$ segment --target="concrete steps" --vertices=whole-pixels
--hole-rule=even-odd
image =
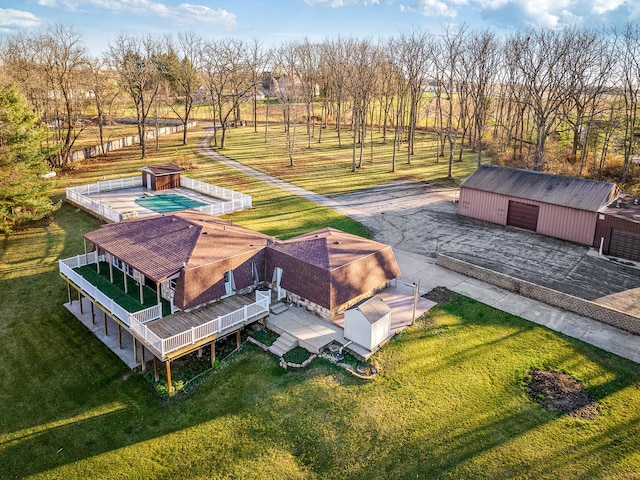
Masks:
[[[289,310],[289,306],[281,302],[277,302],[279,303],[272,304],[270,307],[270,313],[277,315]]]
[[[278,339],[269,347],[269,351],[274,354],[281,357],[287,352],[295,348],[298,344],[298,340],[290,334],[286,333],[282,333]]]

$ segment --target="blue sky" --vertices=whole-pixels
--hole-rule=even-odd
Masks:
[[[609,26],[630,21],[640,21],[640,0],[269,0],[265,1],[251,0],[222,1],[210,0],[0,0],[0,35],[9,35],[15,32],[43,28],[52,23],[72,25],[82,34],[87,46],[93,54],[105,52],[110,41],[121,31],[158,35],[183,31],[194,31],[207,38],[229,37],[260,40],[265,46],[277,45],[285,41],[308,37],[312,40],[321,40],[327,37],[346,36],[385,38],[417,27],[437,32],[448,26],[457,27],[463,23],[472,28],[490,28],[499,32],[506,32],[536,25],[558,28],[566,25]]]

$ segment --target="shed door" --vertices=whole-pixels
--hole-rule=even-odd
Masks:
[[[513,201],[509,201],[509,205],[507,217],[507,225],[534,231],[536,231],[537,227],[539,210],[539,206]]]
[[[150,190],[152,189],[152,184],[151,175],[152,174],[146,173],[146,188]]]
[[[612,229],[609,247],[609,254],[615,256],[637,261],[640,261],[640,234],[617,229]]]

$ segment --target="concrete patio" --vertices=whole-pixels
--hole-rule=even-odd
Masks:
[[[127,189],[107,191],[99,193],[92,193],[85,196],[90,199],[109,208],[122,213],[131,214],[133,218],[140,218],[159,214],[154,211],[139,205],[136,200],[151,194],[176,194],[199,202],[208,205],[221,205],[224,200],[201,194],[192,190],[184,188],[177,188],[165,190],[158,192],[153,192],[143,187],[135,187]]]
[[[286,333],[297,339],[298,345],[314,353],[318,353],[334,342],[344,345],[349,342],[344,337],[344,314],[330,322],[300,307],[292,306],[286,311],[277,315],[271,314],[267,320],[267,327],[279,334]],[[399,283],[395,286],[391,286],[378,293],[391,309],[391,335],[397,333],[413,323],[414,287]],[[424,313],[434,306],[436,303],[419,296],[416,305],[415,318],[419,318]],[[351,344],[346,349],[364,358],[368,358],[373,352],[355,344]]]

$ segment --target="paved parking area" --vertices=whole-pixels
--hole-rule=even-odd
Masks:
[[[419,182],[397,181],[379,187],[332,199],[340,205],[340,209],[359,220],[374,232],[374,239],[404,251],[434,257],[439,252],[519,278],[587,299],[594,300],[640,287],[640,271],[599,258],[587,255],[588,248],[515,228],[497,225],[457,215],[457,206],[453,201],[458,192],[454,190],[430,186]],[[620,300],[630,302],[628,297]]]

